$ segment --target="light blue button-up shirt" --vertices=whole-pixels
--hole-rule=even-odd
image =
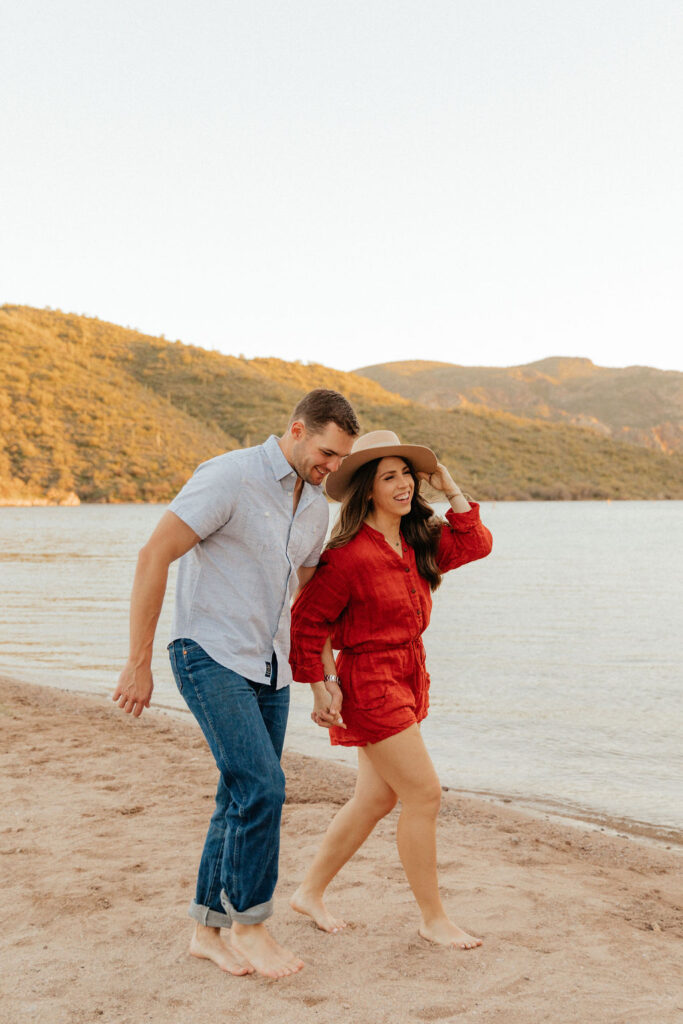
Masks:
[[[290,602],[298,582],[295,570],[318,563],[328,526],[328,504],[320,488],[304,482],[295,516],[292,511],[296,476],[273,435],[262,445],[223,454],[200,465],[170,505],[170,509],[203,539],[179,560],[171,640],[182,638],[194,639],[216,661],[255,682],[269,683],[273,651],[277,655],[278,669],[277,688],[290,684],[292,678],[288,660],[290,647]]]

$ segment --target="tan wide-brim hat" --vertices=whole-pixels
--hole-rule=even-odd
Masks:
[[[355,440],[350,453],[342,462],[340,468],[326,477],[324,487],[326,494],[334,500],[341,501],[356,470],[372,460],[392,456],[396,456],[409,460],[415,471],[431,473],[437,469],[438,461],[433,451],[425,446],[401,443],[398,437],[393,431],[377,430],[362,435]]]

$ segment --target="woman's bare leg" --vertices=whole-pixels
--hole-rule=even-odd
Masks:
[[[335,933],[345,927],[345,922],[332,916],[325,906],[323,898],[326,887],[367,838],[379,820],[395,806],[397,798],[395,793],[377,772],[366,753],[366,748],[358,748],[359,768],[354,796],[341,808],[332,821],[304,879],[290,901],[294,909],[311,917],[322,930]]]
[[[426,939],[444,945],[451,945],[466,949],[481,945],[481,940],[470,935],[450,921],[442,904],[438,888],[436,857],[436,821],[441,799],[441,789],[439,781],[417,725],[413,725],[403,732],[365,748],[366,756],[372,763],[379,777],[397,794],[402,806],[397,829],[397,838],[399,853],[408,880],[422,913],[422,923],[418,932]]]

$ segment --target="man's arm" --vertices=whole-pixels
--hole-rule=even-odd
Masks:
[[[308,583],[315,573],[318,565],[314,566],[302,566],[297,569],[298,587],[294,599],[298,596],[303,587]]]
[[[113,699],[127,713],[139,717],[145,707],[149,707],[153,688],[151,665],[154,637],[165,594],[169,565],[192,548],[201,538],[173,512],[166,511],[150,538],[139,553],[131,598],[130,619],[130,648],[128,660],[120,675]]]

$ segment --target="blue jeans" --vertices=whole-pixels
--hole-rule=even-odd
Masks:
[[[277,667],[270,685],[258,684],[215,662],[194,640],[174,640],[168,647],[173,673],[180,693],[201,727],[220,772],[214,813],[211,819],[199,867],[195,899],[191,905],[189,914],[205,926],[230,927],[232,921],[255,925],[272,915],[272,897],[277,881],[281,811],[285,796],[285,779],[280,763],[289,709],[289,686],[276,690]]]

